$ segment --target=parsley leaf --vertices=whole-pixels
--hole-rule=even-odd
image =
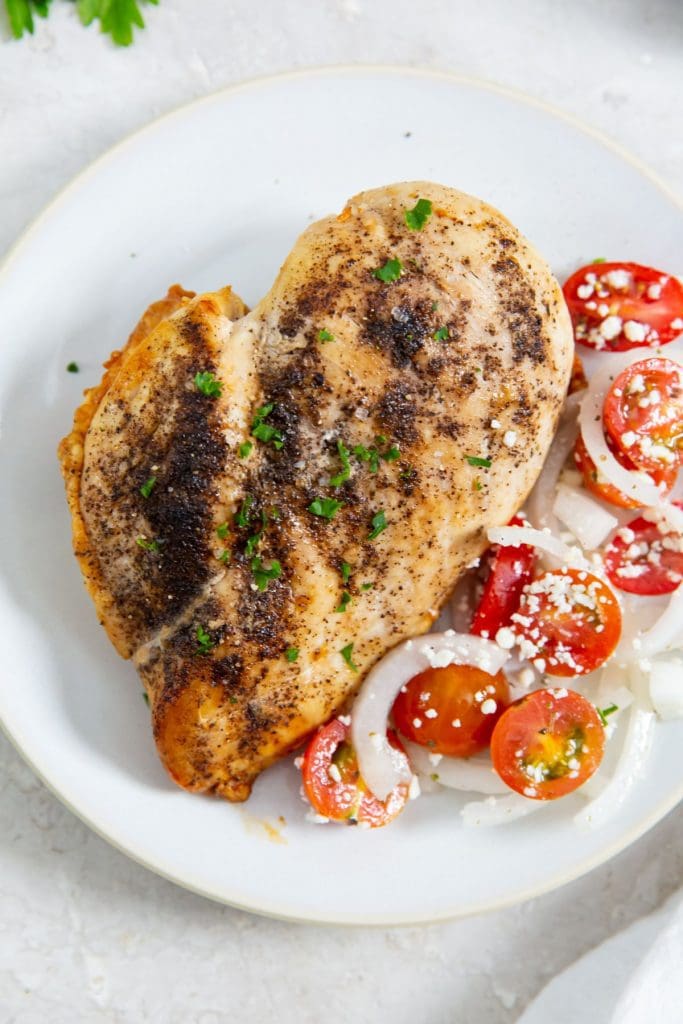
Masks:
[[[335,488],[340,487],[351,475],[349,451],[341,440],[337,440],[337,448],[340,460],[342,464],[342,468],[341,472],[330,478],[330,485]]]
[[[487,458],[483,458],[474,456],[466,456],[466,460],[469,465],[476,467],[490,468],[492,464],[491,460]]]
[[[50,0],[6,0],[6,4],[12,33],[15,38],[21,38],[25,30],[32,34],[34,30],[33,12],[43,17],[47,17]]]
[[[344,590],[342,593],[339,605],[335,610],[336,613],[342,613],[346,611],[348,606],[352,600],[351,595],[348,591]]]
[[[374,583],[370,582],[366,582],[366,583],[361,584],[361,590],[364,591],[368,591],[374,588]]]
[[[336,340],[333,334],[325,329],[320,329],[317,336],[319,341],[322,343],[330,342]]]
[[[226,565],[231,559],[231,553],[229,549],[224,549],[218,557],[218,560]]]
[[[244,459],[248,457],[253,449],[253,443],[248,441],[239,445],[238,451],[238,455],[240,459]]]
[[[343,503],[335,499],[327,498],[316,498],[308,507],[308,511],[317,516],[329,520],[333,519],[339,509],[343,507]]]
[[[203,628],[200,624],[196,631],[196,638],[198,643],[198,647],[194,654],[198,655],[208,655],[215,645],[210,636]]]
[[[403,267],[401,263],[398,259],[390,259],[381,267],[377,268],[372,271],[372,275],[377,279],[385,283],[391,283],[397,281],[403,271]]]
[[[289,647],[285,652],[285,657],[288,663],[293,663],[298,659],[299,651],[298,647]]]
[[[445,325],[435,331],[433,336],[434,340],[439,341],[446,341],[449,337],[449,332],[448,327]]]
[[[379,463],[379,454],[375,448],[368,449],[363,445],[356,445],[353,449],[354,456],[361,462],[368,462],[371,473],[375,473],[378,471]]]
[[[195,385],[199,391],[207,397],[216,398],[220,396],[222,392],[223,384],[220,380],[216,379],[214,375],[211,371],[203,371],[196,374],[194,378]]]
[[[432,212],[432,204],[430,200],[419,198],[414,208],[410,210],[404,210],[404,216],[405,222],[408,228],[415,231],[420,230],[424,227]]]
[[[255,413],[251,429],[252,436],[265,443],[273,442],[273,446],[276,450],[280,450],[284,444],[284,439],[280,431],[264,421],[270,416],[275,406],[272,402],[259,408]]]
[[[229,523],[225,522],[216,527],[216,532],[217,536],[221,539],[225,539],[229,532]]]
[[[387,462],[391,462],[395,461],[400,458],[400,450],[398,446],[392,445],[389,450],[381,455],[382,459]]]
[[[616,704],[613,703],[607,707],[603,709],[596,709],[601,722],[604,728],[608,724],[607,720],[608,716],[614,713],[619,710]]]
[[[155,539],[150,541],[140,535],[136,540],[137,545],[144,550],[155,553],[159,551],[160,547],[159,541]]]
[[[340,653],[346,663],[352,671],[357,672],[358,668],[353,661],[352,657],[354,644],[350,643],[341,649]]]
[[[373,516],[371,521],[372,529],[368,535],[367,540],[374,540],[387,528],[388,524],[384,511],[381,510]]]
[[[145,24],[138,5],[138,0],[101,0],[99,14],[102,31],[110,34],[115,43],[121,46],[129,46],[133,41],[133,25],[144,28]],[[158,4],[158,0],[147,0],[148,3]]]
[[[148,693],[147,692],[143,690],[142,693],[142,697],[144,701],[148,707],[150,706],[150,702]]]
[[[352,569],[351,565],[347,562],[343,561],[341,564],[341,574],[342,580],[344,584],[348,583],[351,575]]]
[[[67,372],[72,373],[79,373],[79,367],[77,363],[72,361],[72,362],[68,363],[66,367]]]
[[[596,258],[591,261],[593,265],[597,264],[601,264],[606,262],[606,258],[602,257],[598,258]]]
[[[248,538],[245,547],[245,555],[250,558],[255,552],[262,538],[262,530],[258,533],[253,535]]]
[[[239,510],[235,515],[234,520],[239,527],[247,527],[249,524],[251,516],[251,507],[253,504],[254,500],[251,495],[246,495]],[[220,532],[218,536],[222,536]]]
[[[251,562],[251,568],[258,590],[262,592],[266,590],[269,582],[280,577],[281,573],[281,563],[273,558],[269,567],[265,568],[260,557],[254,557]]]
[[[144,482],[140,488],[140,492],[144,498],[149,498],[155,486],[157,480],[156,476],[152,476]]]

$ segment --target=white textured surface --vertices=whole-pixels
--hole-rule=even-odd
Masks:
[[[656,906],[683,881],[683,818],[675,813],[614,862],[552,895],[491,916],[431,928],[373,931],[312,928],[266,921],[214,905],[176,889],[133,864],[86,830],[40,784],[0,737],[0,1020],[19,1024],[91,1022],[186,1024],[241,1022],[377,1021],[473,1024],[510,1024],[548,978],[607,936]],[[539,0],[422,0],[328,0],[286,5],[275,0],[162,0],[159,9],[147,9],[148,29],[126,53],[78,26],[69,5],[55,0],[55,12],[31,40],[0,45],[0,253],[57,189],[108,146],[161,112],[241,78],[297,67],[338,62],[383,62],[421,64],[498,80],[549,101],[603,129],[649,163],[683,194],[683,143],[677,98],[683,86],[683,8],[674,0],[575,0],[571,5]],[[624,216],[632,215],[624,196]]]

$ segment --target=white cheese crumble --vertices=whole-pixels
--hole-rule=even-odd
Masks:
[[[618,337],[622,330],[622,321],[621,317],[614,315],[610,315],[605,318],[601,324],[599,330],[603,338],[608,341]]]

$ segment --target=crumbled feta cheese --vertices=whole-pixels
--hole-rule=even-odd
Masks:
[[[482,714],[486,715],[490,715],[495,713],[497,709],[497,703],[493,698],[489,698],[481,704],[481,710]]]
[[[517,432],[514,430],[507,430],[504,435],[503,442],[506,447],[513,447],[516,442],[517,438]]]
[[[630,272],[622,269],[614,269],[609,271],[602,276],[602,281],[615,290],[624,290],[628,288],[631,282],[632,276]]]
[[[638,343],[644,341],[647,335],[648,330],[647,326],[639,322],[632,320],[628,320],[624,323],[623,330],[624,334],[628,341]]]
[[[490,424],[491,428],[496,430],[501,428],[501,423],[496,419],[491,419]]]
[[[647,289],[646,293],[648,298],[654,301],[658,300],[661,296],[662,290],[662,285],[658,283],[652,283]]]
[[[410,800],[416,800],[420,795],[421,791],[419,781],[417,775],[413,775],[409,787],[408,792],[408,796]]]
[[[498,645],[505,650],[509,650],[514,647],[516,639],[515,633],[508,627],[500,627],[496,633],[495,640]]]
[[[428,719],[434,719],[438,717],[438,713],[435,708],[430,708],[425,711],[425,717]]]
[[[339,769],[337,765],[332,762],[328,767],[328,774],[331,780],[337,783],[341,783],[341,774]]]
[[[417,718],[413,718],[412,724],[414,728],[418,729],[422,727],[422,723],[421,719]]]
[[[578,286],[577,291],[577,297],[580,299],[585,300],[589,298],[593,295],[594,290],[592,284],[588,283]]]
[[[599,327],[599,331],[603,338],[608,341],[618,337],[622,330],[622,321],[621,317],[614,315],[610,315],[605,318]]]

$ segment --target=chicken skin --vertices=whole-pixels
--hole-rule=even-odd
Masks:
[[[487,547],[486,529],[505,523],[522,504],[537,477],[552,438],[570,375],[573,349],[571,325],[558,284],[539,255],[501,214],[479,200],[441,185],[415,181],[364,192],[350,201],[340,215],[316,222],[299,238],[267,296],[249,313],[230,289],[197,297],[178,288],[149,310],[122,352],[113,355],[100,386],[89,391],[60,450],[73,522],[75,551],[101,622],[122,657],[133,659],[149,695],[155,740],[163,763],[175,781],[186,789],[244,801],[259,773],[347,704],[371,666],[393,645],[428,630],[461,573]]]

